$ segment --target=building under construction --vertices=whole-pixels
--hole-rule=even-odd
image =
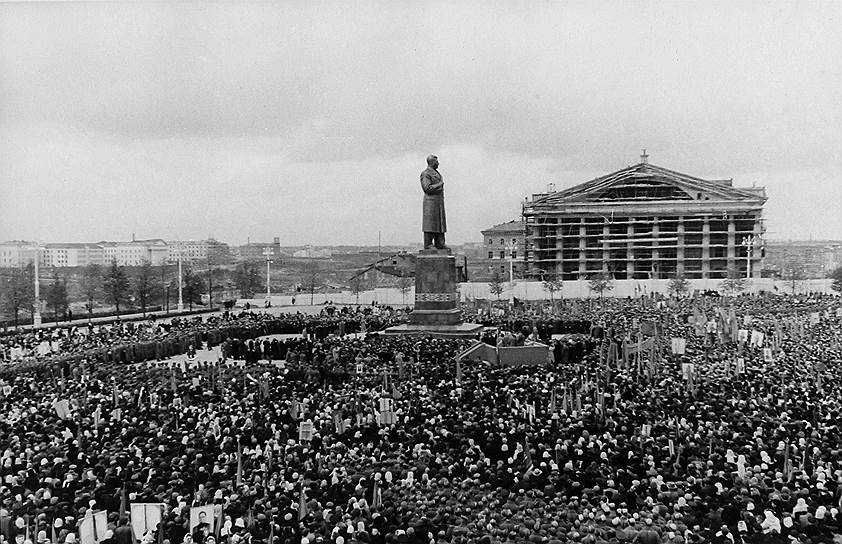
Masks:
[[[766,197],[764,187],[734,188],[731,180],[705,180],[649,164],[644,150],[640,163],[562,191],[535,194],[524,203],[523,216],[525,223],[525,258],[529,274],[534,277],[554,276],[566,280],[583,279],[595,274],[605,273],[616,279],[662,279],[680,276],[690,279],[759,276],[763,249],[762,235],[764,230],[762,212]]]

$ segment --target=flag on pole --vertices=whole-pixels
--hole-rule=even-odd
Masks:
[[[531,470],[533,466],[533,462],[531,454],[528,440],[528,436],[524,436],[524,453],[525,469],[525,473]]]
[[[792,473],[792,468],[790,458],[790,444],[787,442],[784,454],[783,469],[783,476],[786,481],[790,481]]]
[[[238,488],[242,486],[243,482],[243,475],[242,452],[242,446],[238,437],[237,452],[237,466],[236,485]]]
[[[119,512],[119,519],[121,520],[126,518],[127,514],[127,501],[125,483],[121,490]]]
[[[379,483],[379,480],[375,480],[374,483],[372,499],[372,508],[378,508],[382,506],[382,495]]]
[[[551,393],[550,411],[549,409],[551,415],[555,414],[557,410],[556,401],[556,390],[554,386]]]
[[[300,521],[306,517],[308,513],[305,492],[304,488],[302,483],[302,487],[300,492],[298,513],[298,517],[299,521]]]
[[[462,380],[462,373],[461,364],[459,359],[457,359],[456,362],[456,383],[461,384]]]

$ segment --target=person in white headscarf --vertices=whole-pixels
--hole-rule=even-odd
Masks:
[[[764,513],[765,517],[761,525],[764,534],[781,534],[781,526],[780,519],[776,517],[772,511],[767,508]]]

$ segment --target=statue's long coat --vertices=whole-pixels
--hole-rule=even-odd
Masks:
[[[423,204],[423,232],[446,233],[446,222],[444,202],[443,180],[438,171],[428,166],[421,174],[420,179],[422,188],[425,194]]]

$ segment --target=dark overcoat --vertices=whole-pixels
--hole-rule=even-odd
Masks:
[[[422,188],[424,192],[423,211],[423,232],[442,233],[446,233],[446,224],[443,183],[442,177],[438,171],[428,166],[421,174],[420,179]]]

